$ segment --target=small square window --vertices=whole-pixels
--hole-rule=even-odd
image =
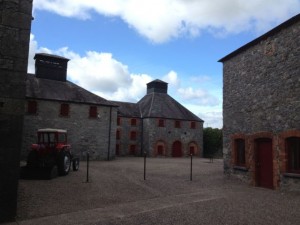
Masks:
[[[131,126],[136,126],[137,122],[138,121],[134,118],[132,119],[131,120]]]
[[[89,117],[92,118],[97,118],[97,106],[90,106],[89,111]]]
[[[163,119],[159,119],[158,122],[158,127],[165,127],[165,120]]]
[[[181,128],[181,124],[180,121],[176,120],[178,121],[175,121],[175,128]]]
[[[70,116],[69,115],[69,113],[70,109],[69,104],[67,104],[63,103],[62,105],[61,103],[60,111],[60,115],[66,117]]]
[[[192,129],[196,129],[196,122],[195,121],[191,121],[190,128]]]

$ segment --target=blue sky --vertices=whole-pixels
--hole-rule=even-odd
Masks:
[[[34,74],[34,53],[43,52],[64,56],[70,59],[67,79],[109,100],[136,102],[145,95],[147,83],[154,79],[160,79],[169,83],[169,94],[205,121],[204,126],[222,128],[222,64],[217,62],[221,58],[300,12],[300,0],[201,0],[34,0],[33,20],[32,24],[28,71]]]

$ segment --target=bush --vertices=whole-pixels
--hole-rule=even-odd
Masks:
[[[208,127],[203,129],[203,143],[204,153],[204,157],[209,158],[211,157],[216,158],[222,158],[223,154],[222,153],[222,129]]]

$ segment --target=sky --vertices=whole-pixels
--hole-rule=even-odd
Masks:
[[[31,30],[28,72],[34,74],[34,53],[48,53],[62,56],[70,59],[68,66],[68,80],[108,100],[131,102],[138,102],[146,93],[146,84],[155,79],[160,79],[168,83],[168,94],[205,121],[204,127],[222,128],[222,65],[218,60],[235,50],[251,41],[300,12],[300,0],[33,0],[33,19]]]

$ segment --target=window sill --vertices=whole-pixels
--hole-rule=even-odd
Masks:
[[[244,171],[248,171],[249,170],[245,167],[241,166],[233,166],[233,169],[236,170]]]
[[[300,174],[294,173],[284,173],[283,176],[293,178],[300,179]]]

